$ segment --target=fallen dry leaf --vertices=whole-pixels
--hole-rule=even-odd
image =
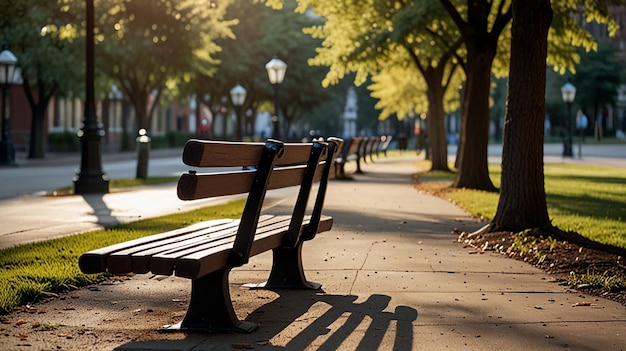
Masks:
[[[21,334],[18,334],[18,336],[22,341],[27,339],[28,337],[28,335],[23,334],[19,333]]]
[[[4,316],[1,316],[0,319],[0,323],[5,324],[11,324],[11,323],[10,319]]]
[[[14,324],[17,326],[19,326],[27,323],[27,322],[23,320],[20,320]]]
[[[572,307],[589,306],[593,305],[592,304],[591,302],[581,301],[582,302],[578,302],[572,305]]]

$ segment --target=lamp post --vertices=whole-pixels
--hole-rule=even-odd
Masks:
[[[568,80],[561,88],[562,98],[567,106],[567,117],[566,119],[567,135],[564,139],[563,153],[563,157],[573,157],[572,144],[572,127],[573,129],[572,116],[571,111],[573,102],[575,98],[576,92],[576,87]]]
[[[2,121],[2,138],[0,148],[0,165],[15,165],[15,151],[10,137],[9,120],[7,114],[6,97],[11,84],[14,82],[15,68],[17,61],[17,59],[13,53],[9,50],[7,45],[4,44],[0,53],[0,84],[2,91],[2,111],[1,115]]]
[[[270,82],[274,87],[274,114],[272,117],[273,130],[272,134],[272,138],[279,140],[280,136],[279,122],[278,101],[278,85],[283,82],[287,67],[287,64],[281,60],[275,55],[274,58],[268,62],[265,66],[267,71]]]
[[[82,127],[78,134],[81,141],[81,161],[79,173],[74,178],[74,194],[101,193],[108,193],[109,189],[109,181],[102,170],[101,147],[100,141],[103,131],[97,119],[95,105],[95,98],[94,81],[95,77],[94,60],[94,15],[93,0],[86,0],[86,94],[84,118]]]
[[[242,140],[242,133],[241,114],[241,110],[245,100],[247,91],[244,87],[238,84],[230,90],[230,95],[235,109],[236,115],[236,123],[235,138],[238,142]]]

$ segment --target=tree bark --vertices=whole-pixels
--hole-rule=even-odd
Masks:
[[[44,130],[45,124],[45,114],[47,106],[47,102],[45,105],[39,104],[35,106],[31,106],[32,112],[32,116],[30,136],[28,158],[31,159],[41,159],[45,158]]]
[[[457,188],[465,188],[489,191],[498,191],[489,177],[487,151],[490,119],[489,102],[492,63],[496,53],[497,40],[490,40],[484,37],[483,40],[471,39],[465,42],[468,49],[467,64],[468,69],[464,97],[464,105],[461,132],[462,133],[460,155],[458,162],[458,173],[452,187]]]
[[[547,45],[547,37],[553,14],[549,0],[513,0],[512,5],[513,14],[510,68],[503,140],[502,169],[500,196],[496,214],[488,231],[511,231],[516,232],[527,229],[551,226],[546,203],[543,166],[543,145],[544,133],[543,124],[545,113],[545,92]]]
[[[452,186],[458,188],[466,188],[490,191],[497,191],[489,177],[487,159],[487,150],[489,131],[490,114],[489,107],[489,98],[491,78],[491,67],[497,51],[497,44],[500,35],[511,19],[511,9],[506,7],[506,1],[499,2],[497,11],[493,12],[494,1],[488,0],[473,0],[467,2],[467,17],[462,16],[450,0],[439,0],[460,30],[467,52],[465,65],[467,78],[465,86],[461,134],[459,149],[459,156],[457,160],[458,168],[457,176]]]
[[[427,136],[428,140],[427,146],[431,151],[431,171],[444,171],[449,172],[448,162],[447,143],[445,125],[445,115],[443,107],[443,99],[445,91],[440,84],[429,85],[428,96]]]
[[[423,65],[418,57],[412,49],[408,46],[406,48],[416,67],[422,75],[428,87],[426,94],[427,94],[428,105],[426,138],[428,138],[426,155],[430,155],[431,163],[431,167],[430,171],[450,171],[448,164],[447,142],[445,126],[444,96],[452,76],[456,67],[453,67],[446,78],[445,68],[447,63],[461,44],[459,40],[445,53],[441,57],[437,66],[427,65]]]
[[[144,129],[149,130],[148,99],[149,94],[143,91],[137,91],[133,92],[127,92],[135,113],[135,128],[136,126],[135,134],[140,129]]]
[[[45,85],[41,80],[37,79],[37,100],[34,98],[29,79],[24,74],[23,81],[24,81],[23,88],[30,107],[32,116],[31,121],[31,127],[28,157],[30,159],[41,159],[45,158],[45,154],[44,133],[46,112],[48,105],[50,99],[56,90],[56,85],[53,85],[48,92]]]

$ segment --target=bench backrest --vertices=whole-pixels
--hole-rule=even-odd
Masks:
[[[329,138],[328,142],[298,143],[288,143],[272,140],[261,143],[191,140],[186,143],[183,153],[183,163],[195,167],[237,167],[233,169],[212,173],[200,173],[192,171],[182,175],[178,183],[178,195],[181,200],[192,200],[220,196],[248,193],[248,195],[229,262],[233,266],[239,266],[247,263],[265,197],[266,190],[295,186],[301,186],[292,215],[288,231],[283,244],[294,247],[302,239],[310,240],[315,235],[321,215],[328,179],[334,158],[342,143],[341,139]],[[312,187],[315,182],[320,183],[306,234],[300,231],[307,210],[307,206]]]
[[[343,150],[342,148],[341,156],[343,160],[347,160],[350,155],[357,155],[359,150],[359,146],[361,142],[362,138],[363,137],[352,137],[348,142],[344,143]]]

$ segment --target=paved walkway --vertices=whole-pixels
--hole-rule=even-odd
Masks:
[[[122,350],[226,350],[249,347],[259,350],[620,350],[626,349],[626,306],[599,298],[588,297],[560,285],[549,275],[524,263],[492,253],[480,254],[456,242],[455,230],[472,231],[482,226],[457,207],[442,199],[417,192],[410,184],[416,156],[379,159],[362,167],[367,174],[355,176],[354,181],[332,181],[329,186],[325,213],[335,218],[334,230],[322,234],[304,246],[305,268],[309,279],[323,284],[322,292],[246,290],[240,286],[244,283],[258,283],[266,279],[272,261],[269,253],[254,257],[249,264],[234,271],[231,277],[231,295],[240,318],[259,323],[259,328],[251,334],[218,335],[162,334],[155,331],[162,325],[182,319],[188,301],[190,284],[184,279],[143,275],[122,278],[106,284],[78,290],[34,307],[48,312],[41,314],[18,313],[10,317],[12,322],[23,320],[25,324],[1,326],[0,340],[7,349]],[[158,189],[139,189],[145,193],[114,193],[101,196],[97,204],[85,197],[71,197],[62,207],[49,203],[50,212],[38,213],[39,220],[71,211],[104,218],[98,213],[104,204],[106,215],[121,218],[119,206],[131,209],[161,200],[172,204],[171,211],[180,210],[171,198],[175,188],[165,186]],[[62,325],[52,331],[34,332],[31,325],[35,322]],[[32,206],[35,202],[26,197],[22,206]],[[582,301],[591,302],[590,306],[572,307]],[[20,341],[19,334],[28,335],[25,341]],[[65,231],[71,223],[57,227]]]

